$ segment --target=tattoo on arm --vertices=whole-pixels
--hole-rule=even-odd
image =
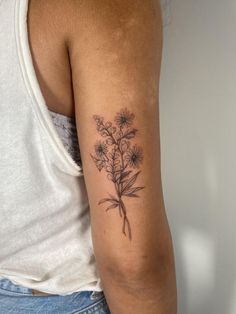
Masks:
[[[103,169],[107,174],[107,178],[114,183],[115,191],[115,196],[108,193],[109,197],[101,199],[98,204],[108,203],[109,205],[106,209],[106,211],[114,208],[118,208],[120,217],[123,218],[122,232],[126,237],[126,228],[128,231],[128,235],[130,240],[132,239],[130,223],[127,217],[127,211],[123,199],[125,197],[140,197],[137,193],[140,190],[144,188],[144,186],[133,186],[141,170],[135,171],[139,167],[143,160],[143,149],[135,143],[133,145],[132,141],[136,134],[137,130],[132,126],[135,115],[126,108],[122,108],[115,116],[114,121],[114,125],[109,121],[105,122],[103,117],[96,115],[92,115],[96,123],[96,128],[99,133],[104,139],[98,140],[94,146],[95,153],[90,155],[95,163],[98,170],[100,171]]]

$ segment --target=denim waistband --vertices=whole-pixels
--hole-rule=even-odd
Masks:
[[[0,288],[7,291],[20,294],[32,295],[32,289],[21,285],[15,284],[7,278],[3,277],[1,277],[0,280]]]
[[[58,295],[34,296],[32,289],[21,285],[15,284],[7,278],[0,277],[0,314],[4,314],[8,313],[15,314],[31,314],[35,313],[42,314],[48,313],[67,314],[77,314],[75,313],[83,314],[96,313],[111,314],[106,301],[103,291],[89,291],[85,290],[66,295]]]
[[[30,295],[34,296],[33,291],[32,293],[33,289],[17,284],[14,283],[9,279],[5,277],[0,277],[0,288],[7,291],[20,294]],[[91,299],[95,299],[98,297],[96,296],[101,296],[102,293],[103,295],[103,291],[88,291],[86,292],[91,292]],[[76,293],[81,293],[86,291],[79,291],[77,292],[73,292]],[[58,294],[50,294],[51,296],[56,295],[58,296]]]

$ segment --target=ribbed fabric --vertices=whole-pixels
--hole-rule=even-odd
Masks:
[[[1,221],[0,236],[0,276],[8,278],[14,283],[45,292],[64,295],[83,290],[102,290],[101,282],[97,272],[96,263],[92,244],[89,203],[83,175],[82,165],[77,164],[65,147],[54,125],[37,80],[30,52],[27,30],[27,20],[28,0],[1,0],[0,5],[0,132],[1,136],[0,147],[0,217]]]

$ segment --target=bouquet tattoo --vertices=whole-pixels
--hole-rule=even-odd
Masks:
[[[134,186],[136,180],[141,171],[142,170],[135,170],[138,169],[143,160],[143,149],[135,143],[133,145],[132,141],[136,134],[137,130],[132,126],[135,115],[126,108],[122,108],[115,116],[113,125],[110,121],[105,122],[103,117],[96,115],[92,115],[96,123],[96,128],[103,139],[97,141],[94,146],[95,154],[90,154],[99,171],[104,170],[107,174],[107,179],[112,181],[114,183],[115,191],[115,195],[108,193],[108,197],[102,199],[97,203],[100,204],[108,203],[107,211],[111,209],[118,208],[120,217],[123,219],[122,233],[126,236],[126,230],[128,230],[128,235],[130,240],[132,240],[130,223],[127,217],[127,210],[124,203],[124,197],[140,197],[137,193],[140,190],[144,188],[144,186]]]

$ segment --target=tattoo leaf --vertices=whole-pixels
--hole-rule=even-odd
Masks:
[[[113,204],[107,207],[106,210],[107,211],[110,209],[118,207],[119,203],[115,203],[117,204]]]
[[[127,190],[123,193],[123,195],[128,196],[131,194],[132,194],[144,188],[145,187],[133,187],[135,188],[131,188]]]
[[[126,181],[125,182],[125,183],[121,191],[122,195],[123,194],[128,190],[129,190],[130,186],[131,188],[132,186],[136,180],[138,176],[141,171],[138,171],[138,172],[131,177],[131,178]]]
[[[101,200],[98,202],[98,206],[99,205],[106,202],[110,202],[118,204],[119,202],[119,201],[113,198],[105,198]]]
[[[137,131],[137,129],[132,128],[134,129],[129,129],[125,132],[124,133],[122,137],[123,138],[130,139],[134,137],[135,137],[135,135]]]
[[[124,179],[133,171],[130,170],[128,171],[124,171],[126,172],[121,173],[120,178],[120,182],[124,182]]]
[[[104,198],[102,199],[98,202],[98,206],[99,205],[105,202],[110,201],[112,200],[108,198]]]
[[[124,196],[133,197],[139,197],[139,195],[131,193],[127,195]]]

